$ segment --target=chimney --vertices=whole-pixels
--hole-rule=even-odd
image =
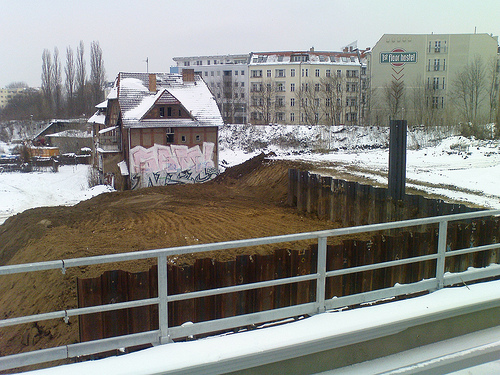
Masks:
[[[310,48],[310,52],[314,52],[314,46]]]
[[[183,69],[182,72],[183,83],[190,82],[194,82],[195,80],[194,73],[194,69]]]
[[[157,88],[156,81],[156,74],[152,73],[150,73],[149,76],[149,91],[153,93],[156,93]]]

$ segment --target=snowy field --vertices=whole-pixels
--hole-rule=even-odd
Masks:
[[[78,165],[74,166],[61,166],[58,172],[33,172],[29,173],[13,172],[8,172],[0,173],[0,225],[9,217],[31,208],[48,206],[73,205],[81,201],[89,199],[104,192],[111,191],[110,187],[101,185],[89,189],[88,182],[88,174],[89,166],[85,165]]]
[[[222,128],[220,134],[221,138],[219,158],[221,169],[239,164],[263,152],[274,152],[277,159],[300,160],[317,164],[323,172],[330,169],[332,176],[343,175],[359,176],[381,185],[387,185],[388,161],[388,128],[357,128],[335,127],[326,131],[323,127],[271,126],[248,126],[232,125]],[[500,142],[475,140],[454,135],[447,137],[440,133],[430,134],[417,130],[408,132],[407,173],[407,187],[455,201],[490,208],[500,208]],[[0,173],[0,225],[9,217],[30,208],[46,206],[71,205],[111,190],[108,186],[88,187],[88,166],[61,166],[58,172]],[[0,144],[0,151],[8,151],[8,145]]]

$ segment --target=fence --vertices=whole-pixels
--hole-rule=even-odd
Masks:
[[[288,176],[289,181],[288,188],[288,205],[296,206],[299,211],[315,214],[320,218],[336,222],[343,226],[367,225],[376,223],[461,213],[477,211],[462,204],[450,204],[438,199],[431,199],[418,195],[412,195],[406,194],[403,200],[395,201],[391,199],[387,189],[345,180],[322,176],[295,169],[289,169]]]
[[[64,272],[67,268],[151,258],[157,258],[158,297],[93,306],[0,320],[0,328],[15,325],[53,319],[68,319],[74,316],[83,316],[94,313],[106,313],[145,306],[151,306],[158,309],[157,329],[105,339],[78,343],[9,356],[0,357],[0,370],[50,361],[92,354],[120,348],[151,344],[165,344],[175,339],[250,326],[254,324],[319,313],[332,309],[403,295],[431,291],[447,286],[500,275],[500,268],[495,266],[452,273],[444,273],[447,267],[452,271],[447,260],[454,259],[454,264],[462,264],[457,259],[481,256],[482,264],[498,263],[498,232],[494,233],[491,244],[472,243],[465,233],[452,236],[452,242],[448,241],[448,223],[458,221],[471,225],[471,219],[484,220],[488,217],[500,215],[500,210],[445,216],[322,231],[164,249],[35,263],[0,267],[0,275],[56,269]],[[169,294],[169,270],[167,257],[183,254],[282,243],[317,240],[317,255],[310,260],[314,263],[309,273],[299,270],[298,275],[264,281],[242,280],[235,285],[191,292],[181,290],[179,294]],[[437,240],[435,252],[422,243],[423,248],[428,250],[428,254],[394,259],[390,258],[374,264],[369,258],[360,263],[347,264],[345,269],[338,264],[329,264],[327,241],[329,237],[367,233],[421,226],[437,225]],[[189,304],[193,299],[208,298],[228,298],[235,293],[253,290],[260,292],[263,299],[268,288],[305,283],[312,283],[312,288],[305,293],[311,295],[311,300],[295,300],[293,305],[219,319],[207,315],[207,320],[186,325],[171,326],[169,309],[173,303],[181,302]],[[373,286],[371,290],[351,288],[348,295],[332,298],[327,296],[340,294],[335,290],[335,282],[326,282],[332,278],[345,277],[355,279],[368,272],[378,273],[386,268],[419,267],[426,262],[432,262],[434,266],[428,279],[402,285],[394,285],[392,280]],[[396,244],[386,244],[387,248],[396,248]],[[465,248],[456,247],[465,243]],[[374,286],[383,288],[374,290]],[[492,222],[498,223],[496,217]]]

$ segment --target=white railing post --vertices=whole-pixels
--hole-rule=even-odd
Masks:
[[[445,257],[447,241],[447,231],[448,221],[443,220],[439,222],[438,245],[438,256],[436,266],[436,277],[438,284],[438,289],[442,289],[444,285],[444,274],[446,257]]]
[[[318,248],[317,271],[317,280],[316,297],[317,309],[318,313],[324,312],[326,308],[325,305],[326,283],[326,274],[327,252],[327,237],[318,237]]]
[[[172,341],[171,340],[169,335],[168,318],[168,303],[167,299],[168,295],[167,282],[168,277],[167,266],[167,257],[164,255],[158,257],[158,287],[159,307],[158,311],[159,325],[159,340],[160,344],[164,344]]]

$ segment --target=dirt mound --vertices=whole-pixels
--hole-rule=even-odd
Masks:
[[[0,228],[0,264],[17,264],[188,245],[328,229],[333,227],[332,223],[297,214],[295,209],[286,206],[288,167],[306,167],[290,162],[271,160],[262,154],[242,164],[228,169],[216,179],[208,183],[196,185],[180,185],[150,188],[134,191],[107,193],[71,207],[46,207],[29,210],[8,219]],[[0,313],[3,318],[67,309],[76,308],[76,277],[96,277],[105,270],[118,268],[134,272],[147,270],[153,261],[142,261],[66,270],[65,276],[59,271],[49,271],[24,275],[4,276],[0,285]],[[68,325],[58,320],[0,329],[0,354],[5,355],[28,350],[67,344],[78,340],[78,328],[75,319]],[[237,254],[264,253],[273,249],[270,245],[256,248],[231,250],[200,255],[196,257],[209,257],[220,260],[233,259]],[[177,264],[192,263],[195,256],[187,254],[174,260]]]

